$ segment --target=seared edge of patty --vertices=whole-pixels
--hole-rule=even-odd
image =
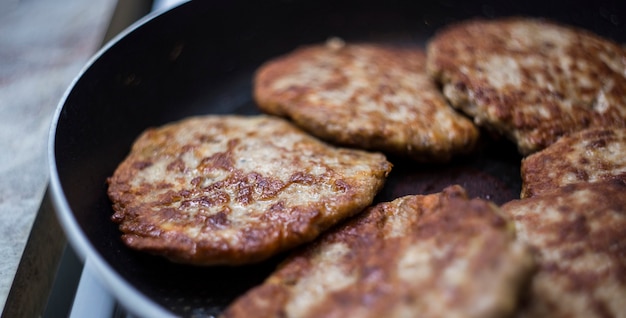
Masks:
[[[616,178],[626,180],[626,128],[591,128],[563,137],[545,149],[523,159],[521,164],[522,186],[521,198],[527,198],[557,189],[568,184],[584,182],[596,182]]]
[[[308,135],[282,119],[266,116],[210,116],[196,117],[145,131],[136,141],[130,153],[108,180],[108,194],[112,201],[115,212],[112,219],[119,224],[124,243],[133,248],[161,255],[177,262],[202,265],[217,264],[240,264],[260,261],[277,253],[313,239],[328,227],[368,206],[383,185],[391,165],[382,154],[332,147]]]
[[[554,191],[526,199],[513,201],[502,206],[502,210],[513,218],[517,229],[519,239],[530,245],[537,259],[538,271],[532,281],[526,301],[518,316],[523,317],[617,317],[624,313],[626,309],[626,232],[626,182],[618,179],[594,183],[580,183],[567,185]]]
[[[440,92],[426,73],[424,52],[418,48],[401,48],[370,44],[347,44],[331,41],[325,45],[310,45],[271,60],[260,67],[254,78],[254,96],[260,109],[267,113],[290,118],[295,123],[318,137],[341,145],[380,151],[413,158],[419,161],[447,161],[455,155],[468,153],[472,151],[480,133],[472,122],[449,106]]]
[[[514,312],[519,291],[532,273],[533,260],[527,247],[516,240],[512,223],[491,203],[478,199],[469,200],[461,186],[452,186],[437,194],[408,196],[374,206],[345,224],[341,225],[290,257],[261,285],[253,289],[235,301],[224,313],[224,317],[245,317],[252,314],[256,316],[317,317],[321,316],[344,317],[360,316],[365,317],[412,316],[431,317],[500,317]]]
[[[513,17],[493,20],[469,20],[447,26],[438,32],[427,45],[427,68],[432,77],[443,86],[443,92],[453,106],[473,117],[476,124],[502,134],[514,141],[522,154],[527,155],[544,148],[566,134],[590,127],[626,126],[626,51],[618,44],[584,30],[539,19]]]

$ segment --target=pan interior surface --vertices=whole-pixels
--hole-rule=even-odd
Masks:
[[[78,252],[85,255],[95,252],[121,280],[153,302],[148,304],[160,307],[178,316],[215,316],[236,297],[264,280],[283,256],[255,265],[236,267],[195,267],[171,263],[161,258],[133,251],[122,245],[118,228],[109,218],[113,213],[106,191],[106,180],[127,154],[133,141],[144,129],[198,114],[259,114],[251,96],[253,72],[268,59],[284,54],[302,45],[322,42],[331,37],[340,37],[349,42],[373,42],[422,47],[438,28],[449,23],[472,17],[492,17],[514,15],[542,16],[588,29],[621,42],[626,35],[624,25],[612,21],[611,14],[620,9],[615,6],[573,2],[545,3],[534,1],[517,4],[493,2],[439,1],[191,1],[141,24],[107,47],[85,70],[70,89],[60,107],[51,146],[54,152],[52,177],[58,180],[59,192],[68,206],[59,208],[60,217],[72,219],[80,229],[69,236],[86,239],[91,249]],[[479,196],[501,204],[518,197],[521,187],[519,175],[519,157],[514,146],[502,141],[488,140],[475,155],[460,158],[447,165],[417,166],[413,163],[394,158],[394,169],[377,201],[389,201],[402,195],[437,192],[454,182],[467,188],[470,196]],[[136,308],[131,310],[140,316],[147,312]],[[121,291],[111,290],[119,299]]]

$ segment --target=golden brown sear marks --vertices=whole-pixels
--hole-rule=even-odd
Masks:
[[[447,104],[444,98],[426,73],[424,52],[417,48],[394,48],[371,44],[346,44],[334,38],[323,45],[314,45],[301,48],[262,65],[255,76],[254,96],[261,110],[267,113],[287,117],[312,134],[329,141],[342,145],[380,151],[413,158],[419,161],[447,161],[455,154],[469,153],[473,149],[478,137],[478,130],[470,120],[459,114]]]
[[[165,256],[173,261],[200,265],[217,264],[240,264],[260,261],[274,254],[313,239],[330,226],[370,205],[375,195],[382,187],[392,166],[382,154],[332,147],[317,140],[282,119],[265,116],[242,117],[209,115],[185,120],[145,131],[135,142],[130,153],[108,180],[108,194],[113,203],[115,213],[111,219],[119,224],[124,243],[132,248]]]
[[[521,167],[522,182],[522,190],[521,197],[526,198],[548,192],[568,184],[583,182],[595,182],[612,179],[621,179],[626,181],[626,128],[591,128],[563,137],[547,148],[523,159]]]
[[[530,198],[507,203],[501,208],[515,220],[519,239],[528,243],[535,252],[539,268],[533,279],[527,301],[519,313],[518,317],[623,317],[626,309],[626,186],[623,180],[617,179],[594,183],[580,183],[567,185],[557,190]]]
[[[538,19],[507,18],[495,20],[471,20],[449,26],[440,31],[429,43],[427,48],[429,73],[443,86],[443,92],[453,106],[473,117],[476,124],[505,135],[516,143],[520,152],[526,155],[542,149],[556,141],[561,136],[590,127],[626,127],[626,54],[623,48],[617,44],[586,31]]]
[[[348,222],[336,227],[309,245],[293,254],[262,284],[239,298],[224,311],[224,317],[493,317],[506,316],[514,311],[520,288],[530,275],[534,263],[529,250],[515,239],[514,227],[492,203],[478,199],[469,200],[461,186],[452,186],[437,194],[407,196],[371,207]]]

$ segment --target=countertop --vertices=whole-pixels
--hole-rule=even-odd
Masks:
[[[48,133],[52,116],[64,92],[89,59],[100,47],[112,13],[116,4],[115,0],[90,1],[86,0],[0,0],[0,9],[0,234],[2,243],[0,247],[0,313],[3,310],[48,182],[47,153]]]

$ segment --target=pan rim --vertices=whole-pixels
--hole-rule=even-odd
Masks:
[[[59,101],[52,116],[48,134],[47,152],[49,179],[49,190],[55,214],[65,234],[70,245],[76,253],[83,264],[89,262],[90,266],[99,282],[111,293],[117,302],[134,315],[142,317],[175,317],[175,315],[145,295],[127,281],[108,264],[95,248],[79,225],[70,206],[62,186],[58,172],[56,160],[55,145],[57,140],[56,135],[59,121],[68,99],[74,90],[78,83],[97,61],[116,44],[138,29],[155,19],[192,1],[183,0],[169,8],[160,9],[152,12],[135,22],[115,36],[98,50],[85,64],[72,80]]]

